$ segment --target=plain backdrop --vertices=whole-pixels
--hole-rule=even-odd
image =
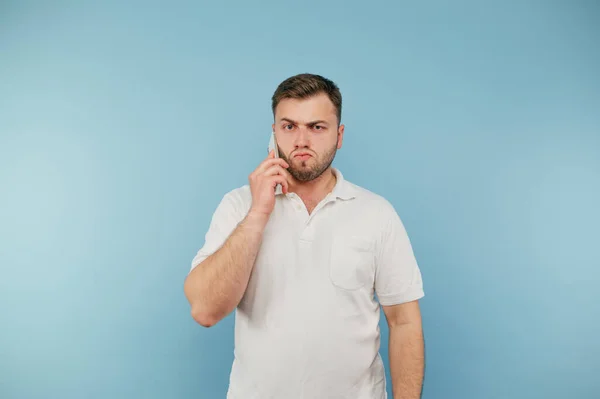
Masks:
[[[397,209],[408,231],[423,274],[426,297],[421,301],[427,352],[424,399],[590,399],[600,397],[600,249],[600,7],[597,1],[487,1],[369,2],[363,1],[243,2],[0,1],[0,395],[3,399],[140,398],[225,398],[233,352],[233,316],[208,330],[192,321],[182,285],[217,203],[227,191],[247,183],[247,176],[265,156],[272,120],[270,97],[281,80],[301,72],[321,73],[341,87],[346,138],[334,164],[349,180],[386,197]],[[387,368],[387,328],[382,318],[382,353]]]

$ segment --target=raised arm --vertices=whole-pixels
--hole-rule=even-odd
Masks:
[[[272,152],[249,177],[250,186],[252,193],[252,206],[243,219],[233,227],[235,221],[231,218],[236,209],[226,201],[222,202],[216,212],[207,235],[210,239],[205,245],[207,256],[191,270],[184,283],[184,292],[191,306],[192,317],[201,325],[207,327],[213,326],[235,309],[241,300],[248,284],[256,257],[262,241],[262,235],[275,204],[275,187],[280,183],[285,193],[287,191],[289,174],[285,168],[289,167],[285,161],[273,157]],[[225,233],[233,229],[232,233]]]

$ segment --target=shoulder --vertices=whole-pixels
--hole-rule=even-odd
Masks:
[[[241,214],[245,214],[249,209],[251,205],[252,199],[251,193],[249,185],[245,185],[240,187],[235,188],[225,193],[222,198],[219,207],[228,211],[232,211]]]
[[[382,195],[349,182],[352,186],[356,193],[356,204],[360,211],[361,215],[360,219],[364,221],[364,224],[370,226],[372,230],[368,230],[375,236],[378,237],[378,242],[381,246],[383,242],[398,242],[397,240],[403,241],[408,238],[407,232],[404,223],[393,203]]]
[[[229,201],[232,201],[240,204],[240,205],[245,203],[251,201],[252,197],[251,196],[251,191],[249,185],[245,185],[240,187],[235,188],[229,191],[224,194],[223,198]]]
[[[348,185],[349,190],[355,194],[355,198],[360,207],[365,211],[369,213],[373,216],[382,218],[387,221],[389,218],[397,216],[396,210],[393,204],[386,198],[380,194],[348,181],[344,182]]]

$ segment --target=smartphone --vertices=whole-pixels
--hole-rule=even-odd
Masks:
[[[270,153],[272,149],[273,151],[274,149],[274,156],[275,158],[279,158],[278,146],[277,145],[275,134],[276,133],[272,132],[271,135],[268,148],[268,153]],[[281,190],[281,184],[277,184],[275,191]]]
[[[271,135],[268,148],[268,152],[271,152],[269,151],[274,150],[274,154],[275,158],[279,158],[279,155],[278,148],[274,132],[272,132]]]

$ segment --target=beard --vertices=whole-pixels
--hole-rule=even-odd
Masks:
[[[314,159],[302,160],[293,159],[291,162],[288,157],[280,150],[280,157],[290,165],[288,172],[297,180],[301,182],[309,182],[319,177],[327,170],[334,160],[337,150],[337,142],[332,148],[321,155],[318,154]],[[314,163],[312,166],[308,166],[309,161]]]

